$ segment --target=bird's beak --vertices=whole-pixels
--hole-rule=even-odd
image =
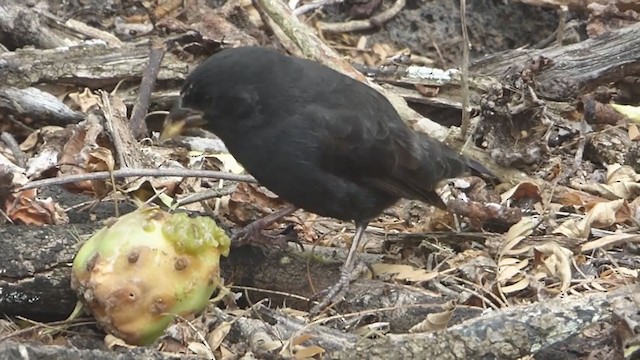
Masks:
[[[162,131],[159,139],[162,141],[173,138],[184,133],[187,129],[198,126],[203,124],[202,114],[192,109],[182,107],[181,101],[177,101],[176,103],[170,111],[164,122]]]

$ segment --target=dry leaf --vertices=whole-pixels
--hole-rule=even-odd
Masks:
[[[640,235],[634,234],[611,234],[598,239],[584,243],[580,248],[580,252],[589,252],[597,248],[608,249],[620,243],[635,242],[640,242]]]
[[[640,140],[640,130],[639,130],[637,125],[635,124],[630,124],[628,128],[628,135],[631,141],[635,141]]]
[[[613,164],[608,166],[607,171],[607,184],[611,184],[617,182],[635,182],[640,180],[640,176],[636,172],[631,166],[625,165],[623,166],[619,164]]]
[[[600,275],[600,278],[609,282],[617,283],[623,285],[625,285],[631,282],[635,282],[638,277],[639,273],[637,269],[631,269],[624,267],[617,267],[604,270]]]
[[[215,359],[215,357],[211,349],[206,345],[202,343],[198,342],[190,342],[187,346],[188,349],[196,355],[205,359]]]
[[[29,180],[27,177],[25,169],[16,165],[0,153],[0,190],[3,186],[10,192],[9,188],[14,189],[18,188],[26,184]]]
[[[246,224],[271,212],[286,206],[286,203],[277,196],[267,189],[258,185],[246,183],[238,183],[236,189],[229,199],[227,207],[229,214],[229,219],[235,223],[240,224]]]
[[[385,334],[390,331],[390,324],[387,322],[373,322],[375,323],[366,324],[358,327],[354,329],[353,333],[358,336],[363,337],[371,337],[371,335],[376,335]]]
[[[221,153],[217,154],[206,155],[208,157],[217,159],[221,164],[220,171],[230,172],[236,174],[242,174],[245,170],[242,166],[231,154],[227,153]]]
[[[118,348],[122,348],[133,349],[137,347],[126,343],[121,339],[110,334],[106,334],[104,340],[105,345],[108,349],[113,350]]]
[[[453,309],[442,312],[436,313],[432,313],[427,315],[426,319],[415,325],[410,328],[409,333],[429,332],[441,330],[446,329],[449,323],[452,318],[454,313]]]
[[[635,123],[640,123],[640,107],[636,106],[626,105],[615,104],[611,103],[613,104],[609,104],[613,109],[620,113],[624,115],[631,121]]]
[[[239,354],[232,352],[231,349],[230,349],[223,345],[221,345],[218,350],[221,354],[221,357],[215,360],[236,360],[240,358]]]
[[[518,261],[509,265],[502,265],[505,259],[502,259],[498,274],[498,280],[501,284],[515,277],[516,275],[521,274],[523,269],[527,267],[529,263],[528,259],[519,260],[512,258],[510,259]]]
[[[508,200],[532,199],[536,202],[538,202],[542,199],[540,187],[536,184],[532,182],[528,181],[524,181],[511,188],[511,189],[502,194],[501,197],[502,203],[504,203]]]
[[[322,347],[315,345],[307,347],[305,347],[296,351],[294,355],[294,359],[298,360],[309,359],[313,358],[313,357],[321,355],[325,353],[325,351]]]
[[[412,282],[422,282],[431,280],[435,278],[440,274],[436,271],[429,271],[408,265],[394,264],[375,263],[371,265],[375,275],[380,276],[384,274],[391,275],[393,279],[404,280]]]
[[[115,168],[115,160],[113,157],[111,150],[103,147],[98,147],[88,151],[88,154],[86,167],[89,172],[93,172],[108,171],[112,172]]]
[[[571,266],[573,253],[569,250],[553,242],[548,242],[543,244],[534,246],[533,247],[536,254],[537,265],[537,269],[542,271],[550,276],[559,278],[561,282],[561,291],[564,291],[569,288],[572,277]]]
[[[291,339],[290,342],[292,346],[298,346],[303,344],[304,342],[313,338],[313,335],[306,333],[307,334],[302,334]]]
[[[529,285],[529,280],[527,277],[523,277],[522,279],[515,283],[510,285],[504,286],[500,288],[503,293],[505,294],[509,294],[517,292],[526,289]]]
[[[566,221],[552,232],[562,234],[568,237],[586,238],[590,235],[591,227],[604,228],[611,226],[617,222],[617,213],[623,206],[625,202],[622,198],[614,201],[604,202],[596,204],[586,215],[579,219],[570,219]]]
[[[44,199],[40,199],[36,197],[37,192],[35,188],[17,193],[13,194],[6,199],[4,206],[5,212],[7,216],[11,221],[28,225],[40,225],[63,224],[68,222],[68,218],[65,212],[58,204],[53,201],[51,197]]]
[[[89,172],[89,165],[92,160],[97,163],[92,166],[99,166],[100,161],[99,158],[94,158],[91,154],[96,150],[99,157],[110,156],[104,154],[104,150],[98,150],[97,139],[103,130],[102,126],[94,118],[89,118],[71,129],[72,133],[68,140],[64,146],[59,161],[59,175],[84,174]],[[87,180],[71,184],[65,184],[64,186],[68,191],[94,194],[103,193],[105,186],[103,181],[97,182]],[[100,184],[98,189],[95,188],[96,184]]]
[[[607,184],[589,183],[584,184],[578,181],[572,181],[571,183],[575,188],[597,194],[607,199],[613,200],[620,199],[631,199],[640,195],[640,176],[629,166],[622,166],[619,164],[611,164],[607,170]]]
[[[520,242],[533,233],[533,229],[538,225],[539,221],[537,217],[523,217],[519,222],[511,226],[510,228],[504,236],[504,245],[501,250],[501,255],[513,255],[516,253],[520,253],[528,251],[528,247],[525,249],[520,249],[516,251],[512,251]]]
[[[219,348],[222,343],[224,339],[228,334],[231,329],[232,324],[229,322],[223,321],[220,325],[207,334],[206,341],[210,348],[214,350]]]
[[[38,144],[42,141],[43,135],[48,133],[52,134],[58,131],[64,131],[64,128],[57,126],[45,126],[30,133],[27,137],[19,146],[20,150],[27,152],[35,149]]]
[[[100,97],[92,93],[89,88],[85,88],[82,93],[73,92],[68,95],[71,100],[80,108],[81,112],[85,113],[94,106],[98,105],[100,101]]]
[[[558,196],[556,199],[562,206],[577,206],[575,207],[585,206],[589,204],[594,204],[607,201],[606,199],[581,191],[573,190],[568,188],[568,191]]]

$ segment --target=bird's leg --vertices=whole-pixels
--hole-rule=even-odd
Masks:
[[[318,314],[333,302],[344,296],[348,290],[350,282],[353,280],[353,275],[355,267],[355,258],[357,250],[364,236],[365,230],[368,224],[368,221],[356,222],[356,230],[347,257],[341,269],[341,275],[338,282],[327,290],[327,294],[323,297],[322,301],[311,309],[310,315],[314,316]]]
[[[235,233],[232,237],[232,243],[236,246],[241,246],[250,243],[266,244],[275,242],[273,238],[262,234],[262,230],[286,216],[291,214],[297,210],[298,208],[292,205],[286,207],[254,221]]]

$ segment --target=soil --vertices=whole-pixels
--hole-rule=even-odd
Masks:
[[[437,64],[445,67],[457,67],[462,56],[461,44],[462,40],[459,3],[447,0],[426,1],[422,0],[408,0],[406,6],[394,19],[383,25],[384,29],[369,31],[371,43],[392,43],[398,48],[409,48],[415,53],[438,61]],[[467,5],[467,22],[470,41],[472,59],[488,54],[524,46],[531,46],[552,35],[558,25],[558,13],[551,9],[543,9],[519,3],[499,0],[468,0]],[[343,9],[332,9],[336,13],[323,20],[328,21],[346,21],[348,12]],[[382,6],[387,7],[392,3],[388,0]]]

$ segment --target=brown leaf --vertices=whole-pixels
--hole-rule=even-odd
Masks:
[[[107,160],[111,156],[109,150],[99,147],[97,143],[97,138],[102,132],[103,128],[97,121],[88,119],[80,123],[76,126],[72,128],[72,134],[63,149],[59,162],[60,174],[70,175],[73,174],[84,174],[92,171],[92,169],[109,170],[109,165],[113,170],[113,159]],[[94,182],[89,180],[70,184],[63,185],[68,191],[77,192],[92,194],[100,194],[104,193],[104,182]]]
[[[65,223],[69,220],[61,207],[50,198],[44,199],[35,198],[37,193],[36,189],[31,189],[9,196],[5,202],[5,211],[8,218],[14,222],[30,225],[42,225],[61,224]]]
[[[542,200],[541,192],[540,188],[536,183],[525,181],[518,184],[507,191],[501,195],[502,202],[505,202],[507,200],[511,200],[516,201],[526,199],[531,199],[535,202],[538,202]]]
[[[286,206],[286,203],[267,189],[258,185],[247,183],[239,183],[230,198],[228,204],[228,211],[230,220],[239,224],[246,224],[271,212]]]
[[[85,113],[94,106],[98,105],[100,102],[100,97],[92,92],[89,88],[85,88],[81,93],[75,92],[69,93],[68,97],[74,102],[76,106],[80,108],[81,112]]]

